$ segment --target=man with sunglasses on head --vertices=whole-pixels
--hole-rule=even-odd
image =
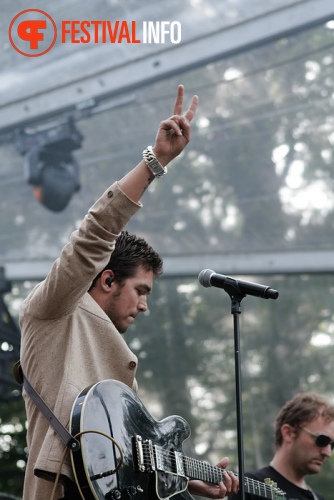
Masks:
[[[246,472],[245,476],[264,482],[268,478],[274,482],[282,490],[286,493],[286,500],[324,500],[324,496],[315,491],[307,484],[306,476],[319,473],[325,460],[331,457],[334,446],[334,406],[321,396],[313,393],[300,393],[286,403],[279,413],[276,420],[275,441],[275,453],[270,465],[252,472]],[[246,500],[258,499],[258,496],[246,494]],[[230,496],[230,500],[236,500],[240,499],[240,494]]]

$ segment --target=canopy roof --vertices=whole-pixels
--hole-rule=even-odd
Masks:
[[[187,104],[195,93],[200,96],[200,105],[193,128],[192,140],[184,154],[171,165],[167,176],[155,182],[143,198],[144,207],[127,228],[143,236],[163,255],[167,274],[194,274],[207,267],[226,273],[321,271],[334,270],[332,221],[333,203],[332,144],[334,140],[333,85],[334,6],[330,0],[225,0],[187,0],[180,2],[98,0],[83,3],[77,0],[59,0],[46,7],[41,0],[34,2],[34,8],[44,10],[54,19],[59,31],[62,20],[117,20],[136,21],[136,36],[142,40],[143,21],[177,21],[182,27],[182,43],[139,44],[119,43],[78,44],[57,42],[50,52],[40,57],[25,57],[14,50],[8,39],[10,21],[27,6],[23,0],[12,2],[2,2],[0,41],[2,49],[0,76],[0,149],[2,160],[0,175],[0,201],[2,213],[0,231],[0,261],[9,279],[41,279],[89,207],[106,188],[140,160],[143,148],[153,143],[159,121],[171,115],[177,84],[185,84]],[[25,180],[24,159],[18,145],[19,134],[35,134],[58,126],[70,119],[83,136],[82,146],[73,153],[79,165],[80,187],[64,210],[54,213],[37,202]]]

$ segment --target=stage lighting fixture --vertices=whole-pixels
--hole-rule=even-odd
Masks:
[[[19,130],[16,135],[16,147],[24,158],[24,169],[25,179],[27,183],[33,186],[33,194],[38,201],[49,210],[57,212],[62,211],[68,204],[73,194],[80,190],[79,171],[79,167],[77,161],[73,155],[73,151],[80,148],[83,140],[83,136],[79,130],[75,127],[73,119],[69,118],[53,126],[28,133],[30,132]]]

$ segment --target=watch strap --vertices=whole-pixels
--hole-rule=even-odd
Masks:
[[[148,146],[143,152],[143,158],[146,164],[149,169],[153,174],[156,177],[160,177],[166,174],[167,172],[167,167],[163,167],[156,157],[153,150],[152,146]]]

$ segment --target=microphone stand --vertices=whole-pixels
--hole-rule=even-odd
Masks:
[[[234,339],[235,361],[236,397],[237,433],[238,447],[239,475],[239,490],[241,500],[245,500],[244,465],[243,438],[242,411],[241,369],[240,354],[240,339],[239,316],[241,313],[241,308],[240,304],[242,299],[248,294],[268,299],[269,298],[276,299],[279,295],[277,291],[268,287],[254,283],[234,279],[227,276],[217,274],[209,268],[200,272],[198,278],[200,283],[205,287],[214,286],[224,289],[231,298],[231,312],[234,317]]]
[[[236,406],[237,428],[238,454],[239,478],[239,492],[241,500],[245,500],[244,468],[243,430],[242,421],[242,398],[241,375],[240,348],[240,334],[239,317],[241,313],[241,307],[240,305],[241,301],[246,295],[241,292],[236,282],[230,281],[225,285],[224,290],[227,292],[231,299],[231,314],[233,314],[234,334],[235,369],[236,391]]]

